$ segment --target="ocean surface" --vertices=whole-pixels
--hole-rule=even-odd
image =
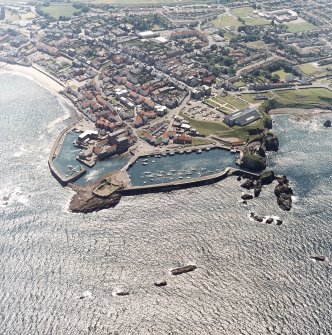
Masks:
[[[60,186],[50,173],[47,164],[48,155],[59,132],[72,121],[72,110],[70,106],[25,77],[1,72],[0,77],[0,281],[0,335],[10,335],[143,334],[251,334],[287,334],[291,335],[332,334],[331,259],[332,149],[332,129],[323,129],[322,122],[327,116],[318,117],[310,122],[294,122],[290,116],[275,117],[275,129],[281,141],[281,151],[270,155],[270,166],[279,174],[287,174],[296,195],[292,212],[286,213],[278,208],[272,186],[264,187],[261,196],[244,206],[240,201],[242,190],[236,178],[230,178],[213,185],[193,189],[123,198],[117,207],[86,215],[69,213],[67,208],[74,191]],[[252,222],[249,217],[250,210],[261,215],[279,216],[284,222],[281,226]],[[170,276],[170,269],[191,263],[198,265],[196,271],[178,276]],[[310,259],[310,255],[326,255],[326,262],[317,262]],[[168,286],[160,288],[153,285],[157,279],[166,279]],[[117,290],[129,290],[129,296],[115,296]]]

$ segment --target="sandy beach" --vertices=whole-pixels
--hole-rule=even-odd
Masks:
[[[33,80],[40,85],[49,91],[54,94],[58,94],[64,87],[54,80],[47,75],[39,71],[35,68],[30,66],[30,67],[23,66],[14,64],[7,64],[3,62],[0,62],[0,73],[7,72],[11,72],[20,74],[29,78]]]

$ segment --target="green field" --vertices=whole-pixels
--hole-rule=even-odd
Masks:
[[[253,7],[241,7],[239,8],[235,8],[231,10],[231,13],[236,16],[241,18],[248,17],[248,15],[252,13],[254,9]]]
[[[212,21],[211,21],[217,28],[220,27],[237,27],[241,26],[241,24],[239,20],[236,17],[232,16],[220,16],[220,17]]]
[[[58,20],[60,16],[69,17],[74,16],[72,15],[76,12],[79,12],[79,9],[75,8],[70,4],[52,4],[48,6],[43,6],[39,8],[45,13],[48,14],[52,17]]]
[[[305,22],[301,23],[287,23],[288,31],[292,33],[306,31],[310,31],[314,30],[319,29],[318,27],[308,22]]]
[[[326,75],[328,73],[327,68],[332,68],[332,65],[319,66],[318,64],[314,63],[307,63],[305,64],[299,65],[298,68],[303,74],[308,75],[315,77],[318,77]]]
[[[285,81],[287,75],[291,74],[286,72],[282,69],[277,71],[272,72],[272,76],[276,74],[279,75],[281,81]]]
[[[245,24],[250,26],[259,25],[266,25],[270,24],[270,21],[263,18],[257,17],[251,18],[253,17],[247,17],[249,18],[244,18]]]
[[[133,0],[92,0],[92,3],[97,4],[107,4],[124,6],[125,5],[135,6],[139,6],[156,5],[154,6],[170,5],[179,4],[179,1],[175,0],[139,0],[141,1]],[[198,0],[181,0],[181,4],[189,4],[194,3],[192,4],[199,2]],[[87,3],[89,1],[82,1]],[[77,0],[77,3],[81,1]]]
[[[251,42],[247,42],[246,44],[248,47],[260,49],[265,48],[267,45],[263,42],[265,41],[259,40],[257,41]]]
[[[307,89],[287,90],[282,91],[273,92],[274,96],[271,100],[263,102],[261,106],[261,110],[266,111],[277,108],[302,108],[306,109],[324,107],[331,107],[332,103],[332,92],[325,88],[311,88]]]

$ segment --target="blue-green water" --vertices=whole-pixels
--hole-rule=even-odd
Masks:
[[[277,206],[272,186],[264,187],[260,197],[243,205],[240,200],[242,189],[235,178],[228,178],[213,185],[164,193],[124,197],[117,207],[86,215],[69,213],[67,208],[74,191],[68,188],[62,188],[50,173],[47,164],[48,155],[59,132],[72,122],[70,106],[31,81],[18,75],[0,73],[0,158],[0,335],[31,335],[40,334],[73,335],[82,334],[115,335],[218,334],[274,335],[278,334],[297,335],[332,334],[331,313],[332,308],[331,289],[331,243],[332,229],[330,215],[332,199],[331,179],[332,171],[332,130],[322,128],[322,122],[326,117],[315,118],[311,123],[298,123],[285,116],[276,117],[275,129],[281,142],[280,152],[270,154],[270,165],[278,174],[288,174],[295,192],[294,206],[291,212],[284,212]],[[263,215],[276,215],[285,221],[281,226],[263,224],[251,221],[249,215],[250,211]],[[170,276],[169,269],[189,263],[197,264],[197,270],[180,276]],[[310,259],[310,255],[326,255],[326,262],[316,262]],[[161,288],[152,285],[157,279],[166,279],[168,286]],[[114,292],[121,289],[128,290],[130,294],[125,297],[114,296]]]
[[[134,165],[130,167],[128,171],[131,181],[132,186],[142,186],[152,184],[157,184],[170,182],[178,180],[187,180],[193,178],[197,178],[219,172],[223,171],[227,167],[236,167],[235,164],[236,159],[234,154],[232,154],[228,151],[216,148],[209,151],[204,151],[199,154],[196,152],[179,154],[164,156],[157,158],[154,156],[137,160]]]
[[[130,158],[130,154],[126,154],[119,156],[115,156],[104,160],[98,161],[94,167],[90,168],[81,163],[76,160],[81,150],[73,145],[73,142],[78,138],[78,134],[74,132],[69,132],[65,137],[59,153],[53,161],[54,165],[63,177],[70,176],[74,167],[78,172],[82,166],[87,172],[75,182],[76,184],[83,185],[89,182],[97,179],[109,173],[114,171],[119,170],[126,165]]]

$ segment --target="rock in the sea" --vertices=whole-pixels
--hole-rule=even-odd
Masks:
[[[282,220],[278,219],[276,222],[276,223],[279,227],[283,222]]]
[[[267,170],[262,173],[260,177],[261,177],[261,181],[262,185],[266,185],[270,184],[274,181],[275,177],[274,172],[271,170]]]
[[[241,198],[244,200],[249,200],[253,199],[253,196],[250,194],[245,194],[241,195]]]
[[[166,280],[158,280],[160,281],[156,281],[154,284],[155,286],[160,287],[168,285],[167,284]]]
[[[331,125],[332,125],[330,120],[326,120],[323,124],[324,127],[331,127]]]
[[[174,275],[179,275],[184,273],[193,271],[197,269],[197,266],[195,265],[186,265],[188,266],[181,267],[171,270],[171,274]]]
[[[276,177],[277,181],[278,179],[278,184],[275,188],[274,192],[277,198],[277,202],[280,208],[286,211],[290,210],[292,206],[292,199],[293,191],[291,187],[288,186],[289,182],[286,176],[281,176],[283,177]]]
[[[116,295],[119,296],[128,296],[129,294],[129,292],[127,291],[120,291],[116,292]]]
[[[240,177],[239,175],[237,178],[237,181],[241,181],[242,179],[241,175]]]
[[[267,220],[266,218],[266,223],[270,224],[273,223],[274,219],[272,218],[268,218]]]
[[[318,261],[325,261],[326,259],[326,257],[324,256],[310,256],[310,258],[315,260]]]
[[[286,194],[282,194],[277,198],[277,202],[280,208],[286,211],[290,211],[290,210],[292,206],[292,200],[291,195]]]
[[[254,215],[254,220],[258,222],[263,222],[264,218],[263,220],[263,217],[260,217],[256,215],[255,217]]]
[[[249,190],[254,186],[254,181],[253,179],[250,179],[246,180],[242,185],[241,183],[241,187]]]
[[[261,188],[255,188],[254,191],[254,196],[257,197],[259,196],[261,192]]]

